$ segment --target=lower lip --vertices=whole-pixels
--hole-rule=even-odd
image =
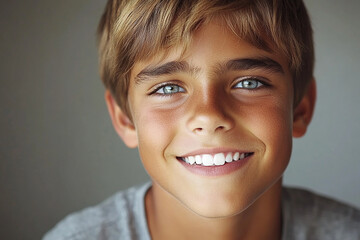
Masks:
[[[193,164],[193,165],[187,163],[182,160],[178,160],[186,169],[195,174],[203,176],[219,176],[229,174],[244,167],[250,159],[252,155],[241,160],[235,161],[222,165],[216,166],[218,165],[210,166],[205,166]]]

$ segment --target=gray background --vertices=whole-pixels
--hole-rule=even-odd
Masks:
[[[106,1],[94,0],[35,0],[31,1],[19,0],[15,1],[0,1],[0,77],[1,81],[0,96],[1,111],[0,126],[0,239],[39,239],[44,233],[68,213],[99,202],[116,191],[146,181],[148,177],[142,168],[136,150],[128,150],[113,131],[103,99],[103,87],[98,76],[95,30]],[[360,1],[306,0],[314,24],[317,60],[315,75],[318,81],[318,100],[314,118],[306,137],[295,141],[292,161],[285,175],[285,183],[309,188],[360,207],[360,165],[358,157],[360,130],[358,122],[360,115],[360,81],[359,77],[360,63],[360,14]]]

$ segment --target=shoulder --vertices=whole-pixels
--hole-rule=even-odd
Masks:
[[[285,224],[287,229],[283,230],[286,231],[291,232],[292,235],[297,236],[301,235],[305,237],[304,239],[360,239],[360,213],[359,209],[341,202],[303,189],[289,188],[283,188],[283,215],[286,220]]]
[[[97,206],[89,207],[81,211],[69,215],[44,236],[43,240],[77,240],[114,239],[131,239],[131,237],[137,234],[137,231],[145,231],[144,227],[145,215],[143,205],[144,201],[143,199],[146,192],[151,185],[148,183],[141,186],[133,187],[123,191],[119,192],[98,205]],[[135,228],[144,228],[139,230]]]

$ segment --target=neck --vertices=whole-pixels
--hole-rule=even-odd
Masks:
[[[272,239],[281,240],[281,179],[280,179],[251,205],[247,209],[240,213],[230,217],[220,218],[208,218],[200,216],[190,210],[158,185],[155,182],[152,187],[148,192],[146,196],[146,209],[148,225],[152,239],[220,239],[253,239]]]

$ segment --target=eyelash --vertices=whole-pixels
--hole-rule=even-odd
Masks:
[[[250,91],[254,91],[260,88],[269,86],[270,85],[266,83],[262,80],[256,77],[243,77],[239,79],[241,80],[239,81],[237,81],[232,88],[233,89],[244,89]],[[243,86],[241,87],[236,87],[239,83],[245,84],[243,83],[247,81],[256,81],[256,85],[257,84],[254,88],[247,88]]]
[[[265,87],[270,85],[268,84],[256,77],[241,77],[239,82],[238,80],[231,89],[244,89],[250,91],[254,91],[260,88]],[[173,83],[164,83],[158,86],[147,95],[157,95],[165,97],[172,96],[173,94],[185,92],[184,88],[183,88],[177,84]],[[256,81],[257,84],[257,86],[256,87],[252,88],[240,87],[236,87],[238,84],[246,82],[247,81]],[[174,93],[165,93],[164,88],[168,86],[177,87],[179,91],[178,91]],[[160,90],[163,89],[162,93],[157,92]],[[258,86],[259,85],[260,83],[260,86]]]
[[[172,96],[172,95],[177,93],[181,93],[185,92],[184,88],[183,88],[177,84],[173,83],[164,83],[159,86],[158,86],[152,91],[147,95],[157,95],[165,97]],[[178,89],[178,91],[174,93],[165,93],[164,89],[168,86],[173,87],[177,87]],[[160,90],[163,89],[162,93],[157,92]]]

